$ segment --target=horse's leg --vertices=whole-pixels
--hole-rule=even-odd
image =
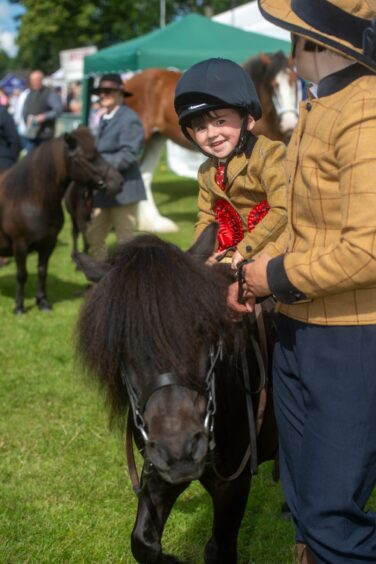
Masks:
[[[177,498],[187,487],[190,483],[185,483],[176,485],[170,484],[162,480],[156,472],[152,471],[147,477],[146,484],[139,496],[137,516],[131,539],[132,553],[136,561],[143,564],[171,564],[183,562],[171,555],[163,554],[162,550],[161,541],[165,523]]]
[[[232,481],[227,482],[220,480],[210,471],[203,475],[200,481],[211,496],[214,510],[212,535],[205,548],[205,552],[204,559],[206,564],[235,564],[237,561],[237,537],[246,506],[251,482],[250,476],[245,472],[238,478]]]
[[[44,247],[39,250],[38,261],[38,281],[36,297],[36,303],[39,310],[44,311],[48,311],[52,309],[52,306],[47,299],[46,292],[46,284],[48,268],[48,262],[51,255],[55,247],[56,239],[45,244]]]
[[[71,218],[72,228],[71,227],[72,239],[72,257],[76,255],[78,252],[78,244],[79,230],[75,220],[72,216]]]
[[[138,203],[138,228],[140,231],[155,232],[178,232],[177,225],[171,220],[165,217],[161,216],[155,204],[151,188],[153,173],[159,161],[166,142],[166,138],[159,134],[154,134],[146,143],[142,162],[140,168],[145,187],[147,199]]]
[[[15,303],[15,307],[13,311],[17,315],[25,313],[24,304],[24,288],[27,281],[28,275],[26,265],[27,252],[27,248],[25,244],[17,243],[13,245],[13,254],[15,258],[17,270],[17,273],[16,277],[17,281],[17,285]]]

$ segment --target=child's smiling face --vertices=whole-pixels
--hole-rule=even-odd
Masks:
[[[224,108],[215,110],[192,119],[190,128],[192,137],[201,150],[219,159],[226,159],[233,151],[237,146],[240,136],[243,120],[240,114],[236,109],[230,108]],[[250,116],[248,116],[247,130],[251,130],[255,123],[254,119]]]

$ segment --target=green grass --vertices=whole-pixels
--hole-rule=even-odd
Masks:
[[[67,220],[50,263],[48,294],[54,306],[53,312],[39,313],[34,304],[36,280],[36,256],[31,255],[28,262],[30,275],[26,295],[27,314],[18,318],[12,314],[15,286],[15,262],[0,271],[0,474],[2,486],[0,492],[0,562],[9,564],[80,563],[131,563],[130,535],[135,519],[137,501],[132,491],[126,469],[122,438],[108,431],[106,411],[98,394],[82,377],[73,359],[73,330],[82,299],[79,295],[87,285],[83,275],[76,272],[70,258],[70,226]],[[282,498],[280,486],[272,481],[270,464],[264,464],[253,481],[249,502],[239,537],[239,563],[278,564],[289,562],[293,537],[292,525],[279,517]],[[195,482],[179,499],[169,519],[163,540],[165,549],[195,564],[202,562],[203,547],[210,534],[211,522],[210,500],[199,484]],[[175,220],[180,228],[179,233],[164,237],[185,249],[190,245],[196,213],[196,182],[179,178],[162,168],[155,177],[154,192],[161,213]]]

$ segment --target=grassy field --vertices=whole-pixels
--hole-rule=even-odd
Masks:
[[[82,377],[73,359],[73,330],[82,299],[80,295],[86,285],[83,275],[76,272],[70,259],[70,226],[67,220],[50,263],[49,296],[54,305],[53,312],[40,313],[34,305],[36,257],[30,255],[26,304],[27,314],[19,318],[12,314],[15,285],[15,270],[14,263],[0,270],[0,473],[2,486],[0,496],[0,562],[10,564],[33,563],[131,563],[130,536],[136,514],[136,499],[132,491],[126,471],[122,438],[108,431],[106,412],[101,399]],[[248,505],[239,538],[239,563],[282,564],[290,561],[293,532],[291,524],[281,519],[279,513],[282,500],[280,485],[273,482],[270,465],[265,464],[254,479]],[[179,500],[170,516],[164,537],[165,549],[194,564],[202,562],[203,547],[210,534],[211,508],[209,499],[198,484],[193,484]],[[162,168],[155,177],[154,193],[161,212],[176,221],[180,228],[179,233],[165,237],[186,249],[192,239],[196,198],[194,182],[176,177]]]

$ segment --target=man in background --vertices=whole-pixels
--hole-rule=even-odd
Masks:
[[[54,135],[56,120],[63,111],[63,105],[60,96],[55,92],[43,85],[44,74],[40,71],[36,70],[31,72],[29,79],[30,91],[25,100],[23,108],[23,117],[26,124],[25,141],[26,152],[30,152],[42,143],[52,139]]]

